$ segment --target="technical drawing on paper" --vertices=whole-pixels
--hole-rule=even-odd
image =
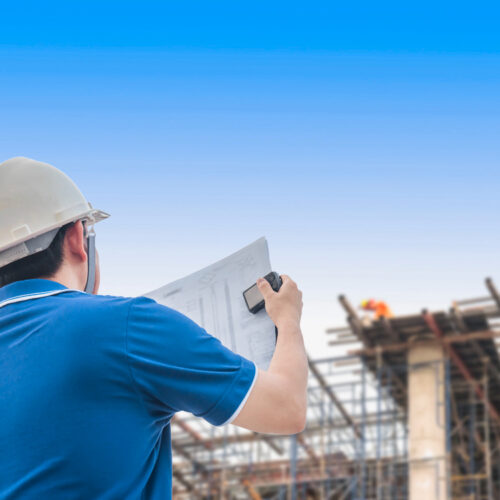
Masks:
[[[264,309],[255,314],[248,312],[242,293],[247,288],[256,282],[257,278],[264,276],[271,271],[268,247],[265,237],[260,239],[229,256],[209,266],[186,277],[166,285],[144,295],[164,305],[183,313],[221,341],[225,346],[251,360],[260,368],[264,369],[268,367],[275,348],[275,327]]]

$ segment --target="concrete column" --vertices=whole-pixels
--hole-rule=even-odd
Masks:
[[[434,340],[413,342],[408,352],[408,420],[409,486],[409,500],[443,500],[447,499],[446,434],[444,352],[441,345]]]

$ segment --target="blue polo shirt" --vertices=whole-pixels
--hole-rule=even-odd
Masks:
[[[172,466],[169,422],[175,413],[182,410],[203,418],[215,426],[232,421],[243,405],[255,381],[256,369],[253,363],[232,352],[186,317],[149,299],[96,296],[69,290],[59,283],[46,280],[25,280],[0,288],[0,499],[170,499],[172,494]]]

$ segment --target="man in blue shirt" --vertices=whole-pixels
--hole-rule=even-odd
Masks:
[[[280,330],[275,354],[268,371],[258,371],[253,363],[225,348],[220,342],[183,315],[146,298],[127,298],[96,295],[99,285],[99,267],[92,226],[108,215],[92,208],[69,178],[52,166],[24,158],[15,158],[0,164],[0,360],[0,499],[170,499],[172,467],[169,421],[177,411],[187,411],[215,425],[234,424],[259,432],[294,433],[305,427],[307,362],[300,330],[301,294],[291,279],[284,275],[280,293],[275,293],[264,279],[258,281],[269,314]]]

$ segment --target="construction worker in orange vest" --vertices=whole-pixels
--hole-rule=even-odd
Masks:
[[[393,317],[393,314],[389,306],[383,301],[377,301],[374,298],[368,299],[362,301],[360,306],[362,310],[374,312],[375,319],[378,319],[382,317],[389,318]]]

